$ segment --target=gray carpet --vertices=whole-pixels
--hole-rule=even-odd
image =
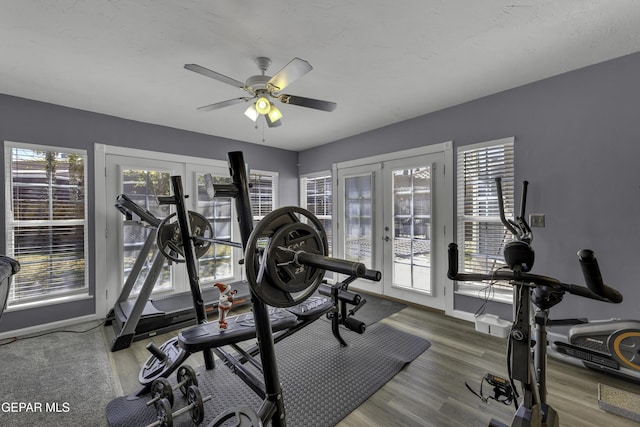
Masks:
[[[383,323],[376,323],[369,327],[363,336],[344,330],[343,335],[349,344],[346,348],[341,348],[323,322],[316,322],[276,345],[277,358],[287,414],[287,425],[294,427],[332,426],[336,424],[398,373],[402,368],[429,348],[430,344],[427,340],[397,330]],[[246,385],[220,362],[214,371],[203,371],[199,377],[200,387],[203,396],[212,395],[213,399],[205,403],[205,425],[224,409],[234,405],[248,405],[257,410],[261,401]],[[120,397],[110,402],[106,410],[110,425],[121,427],[143,426],[155,421],[155,410],[144,407],[146,398],[135,400]],[[192,425],[188,417],[174,419],[176,426]],[[186,403],[177,396],[174,408],[182,407]]]
[[[103,326],[82,334],[56,333],[30,339],[19,340],[13,343],[0,347],[0,401],[4,406],[0,414],[0,426],[98,426],[106,424],[104,420],[104,409],[109,401],[116,395],[113,377],[103,337]],[[96,321],[70,328],[70,330],[83,331],[95,326]],[[24,404],[20,411],[20,403]]]

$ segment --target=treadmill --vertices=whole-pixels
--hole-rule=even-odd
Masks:
[[[113,326],[115,336],[111,346],[112,352],[127,348],[135,341],[197,324],[191,292],[179,293],[155,299],[150,298],[152,291],[166,261],[159,250],[154,250],[157,231],[161,221],[149,211],[141,207],[124,194],[119,194],[116,199],[115,207],[130,221],[141,222],[151,230],[126,280],[114,307],[110,310],[105,321],[105,326]],[[219,292],[214,286],[201,289],[206,311],[211,312],[217,310]],[[229,284],[237,293],[234,299],[235,304],[249,303],[250,299],[249,285],[245,280]],[[136,298],[129,297],[139,275],[148,259],[148,253],[153,250],[153,259],[151,267]]]

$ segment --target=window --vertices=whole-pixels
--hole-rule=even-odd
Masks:
[[[275,209],[277,181],[278,174],[274,172],[268,172],[252,170],[250,173],[250,186],[249,191],[254,223],[256,223],[264,217],[268,213]]]
[[[301,206],[311,212],[319,219],[323,226],[327,236],[329,251],[329,256],[331,256],[332,250],[332,216],[333,212],[332,199],[332,184],[330,172],[326,172],[319,175],[313,176],[306,176],[301,178]]]
[[[11,143],[5,143],[5,151],[7,192],[6,197],[7,253],[21,263],[21,272],[14,277],[8,302],[9,306],[40,301],[49,301],[54,298],[80,294],[88,295],[87,244],[86,168],[87,155],[85,151]]]
[[[495,177],[501,177],[506,218],[512,218],[514,210],[514,138],[503,139],[459,148],[457,156],[457,237],[460,252],[459,269],[465,273],[487,273],[505,266],[503,255],[504,246],[512,237],[500,221]],[[487,284],[474,282],[457,282],[456,292],[478,297],[486,297]],[[492,288],[494,301],[512,302],[511,286],[498,284]]]

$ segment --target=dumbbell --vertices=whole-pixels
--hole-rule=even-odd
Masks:
[[[177,372],[177,383],[174,387],[166,378],[159,378],[153,381],[151,391],[152,399],[146,402],[147,407],[157,403],[163,398],[169,401],[170,406],[173,406],[174,400],[174,396],[173,391],[179,389],[184,397],[187,397],[188,388],[192,385],[198,386],[195,370],[190,366],[188,365],[182,365]]]
[[[192,422],[197,425],[201,423],[204,419],[204,403],[212,399],[212,396],[208,396],[203,399],[197,386],[193,385],[188,387],[187,394],[187,406],[180,409],[175,412],[171,413],[171,406],[167,398],[161,398],[156,406],[157,421],[147,426],[148,427],[171,427],[173,424],[173,419],[185,413],[190,413]]]

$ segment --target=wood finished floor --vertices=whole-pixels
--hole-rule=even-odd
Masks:
[[[488,372],[505,375],[505,340],[476,332],[472,323],[445,316],[441,313],[413,307],[408,307],[384,320],[389,325],[429,340],[432,346],[365,402],[339,423],[338,427],[405,426],[487,426],[490,419],[495,418],[503,422],[510,422],[514,406],[506,406],[492,400],[485,404],[465,388],[465,380],[476,389],[483,375]],[[548,365],[548,401],[560,415],[560,425],[568,427],[638,427],[640,423],[600,410],[597,401],[597,384],[601,383],[640,394],[640,386],[617,378],[550,359]],[[116,380],[121,394],[126,395],[139,390],[138,371],[149,355],[145,348],[149,340],[133,343],[131,348],[110,354]],[[200,354],[194,354],[187,360],[191,366],[200,366],[204,363]],[[165,334],[151,339],[159,345],[176,334]],[[111,328],[105,328],[109,341],[113,335]]]

